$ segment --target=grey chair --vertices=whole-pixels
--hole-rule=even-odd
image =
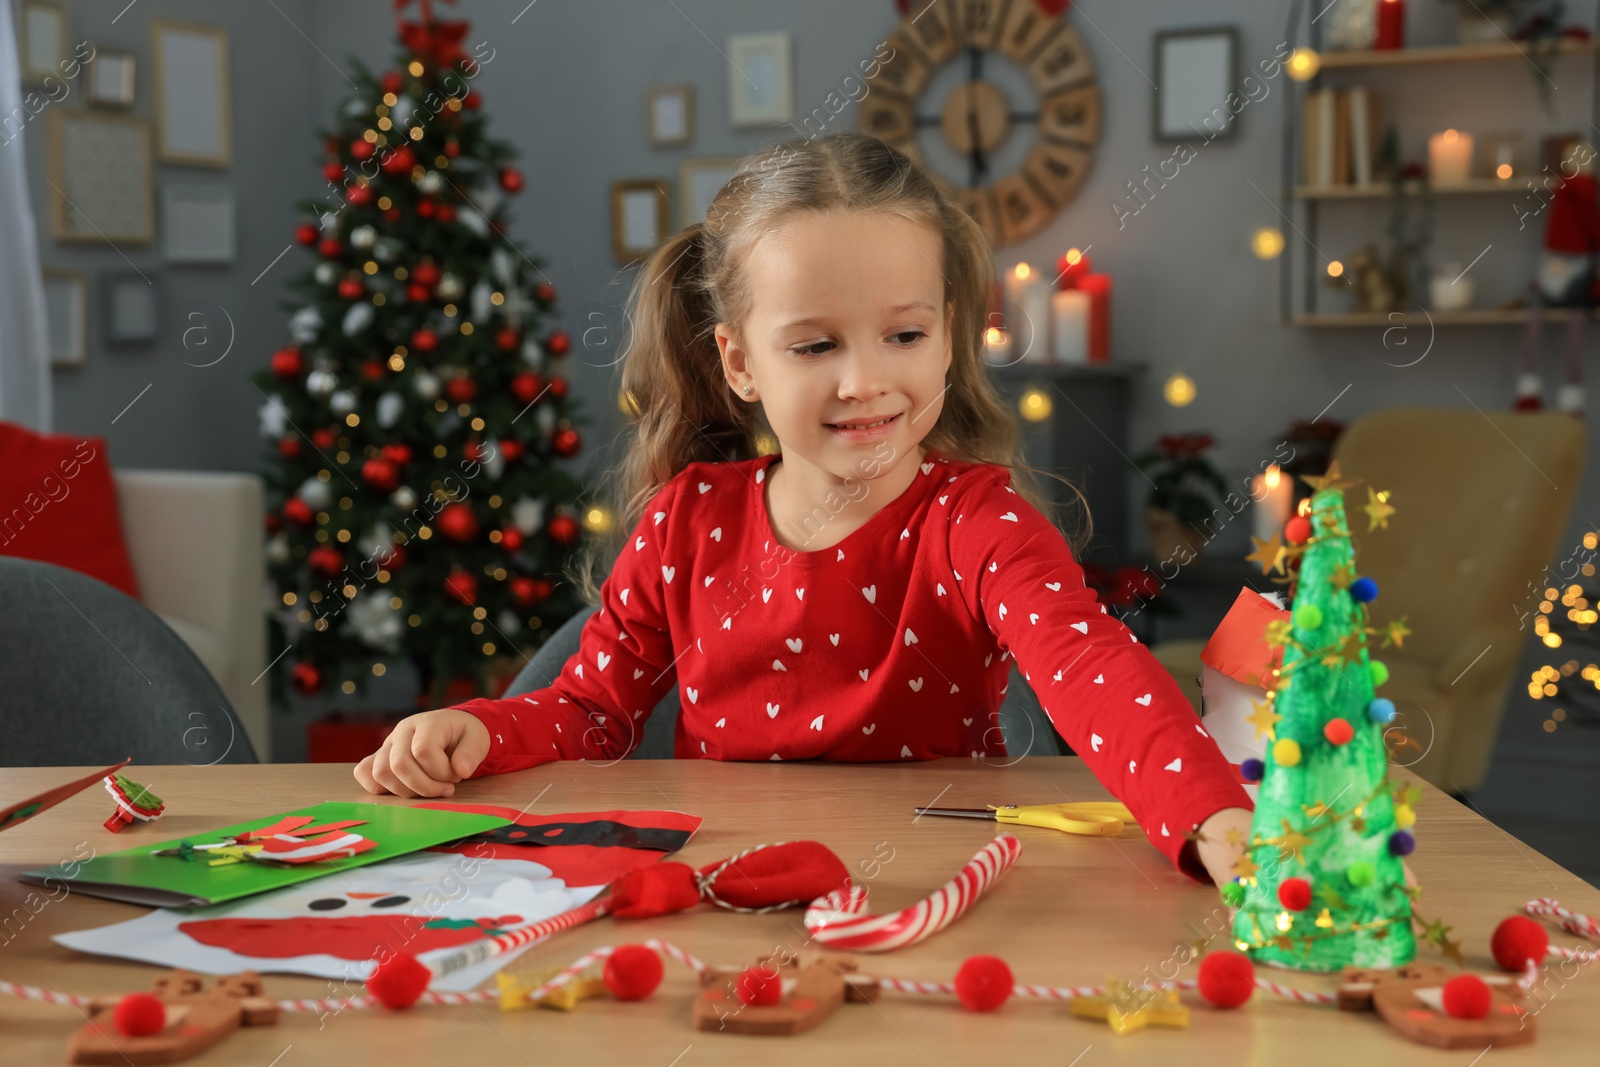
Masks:
[[[22,559],[0,557],[0,728],[0,766],[106,766],[131,757],[135,764],[231,764],[259,762],[253,746],[216,681],[180,637],[143,604],[99,580],[55,565]]]
[[[1010,756],[1071,754],[1044,712],[1031,688],[1013,663],[1010,683],[1000,709],[1000,727]],[[516,696],[548,686],[578,649],[583,624],[597,608],[586,606],[554,632],[507,688],[504,696]],[[663,697],[646,722],[641,742],[629,758],[672,759],[675,727],[680,706],[679,692],[676,686]]]

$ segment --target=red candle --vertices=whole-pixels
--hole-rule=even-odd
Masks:
[[[1091,363],[1110,362],[1110,301],[1113,281],[1109,275],[1091,273],[1083,276],[1078,281],[1077,289],[1088,293],[1090,300],[1088,356]]]
[[[1057,290],[1078,289],[1080,279],[1092,272],[1092,262],[1087,255],[1074,248],[1059,258],[1057,263],[1058,275]]]
[[[1374,45],[1374,50],[1393,50],[1405,47],[1404,34],[1405,0],[1381,0],[1377,9],[1377,27]]]

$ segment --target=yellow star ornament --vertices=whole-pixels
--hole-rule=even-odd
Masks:
[[[1286,551],[1281,532],[1275,532],[1270,539],[1264,540],[1251,536],[1251,541],[1256,551],[1244,557],[1246,560],[1258,563],[1262,568],[1261,572],[1263,576],[1274,571],[1283,574],[1283,562],[1286,555]]]
[[[1107,994],[1076,997],[1071,1000],[1071,1014],[1077,1017],[1104,1020],[1119,1036],[1142,1029],[1147,1025],[1186,1028],[1189,1023],[1189,1009],[1180,1002],[1176,989],[1136,989],[1124,980],[1114,979],[1107,984]]]
[[[1252,700],[1253,713],[1245,720],[1255,727],[1255,736],[1258,741],[1264,734],[1270,739],[1275,739],[1275,725],[1282,717],[1273,711],[1269,702]]]
[[[1369,532],[1381,528],[1387,529],[1388,518],[1396,513],[1396,509],[1388,503],[1389,491],[1375,492],[1369,485],[1368,490],[1368,502],[1363,508],[1369,519]]]

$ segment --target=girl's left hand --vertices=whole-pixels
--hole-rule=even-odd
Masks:
[[[1241,808],[1226,808],[1213,813],[1199,828],[1200,837],[1197,843],[1197,855],[1219,889],[1237,877],[1235,868],[1251,836],[1253,811]],[[1408,862],[1401,860],[1405,885],[1415,888],[1417,883]]]

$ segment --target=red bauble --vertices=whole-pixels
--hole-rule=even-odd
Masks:
[[[460,146],[458,141],[452,137],[447,140],[444,146],[444,153],[447,158],[457,158],[460,153]]]
[[[319,545],[307,555],[307,563],[312,571],[326,578],[334,578],[344,569],[344,562],[341,551],[329,545]]]
[[[408,952],[400,952],[382,959],[366,984],[366,991],[378,999],[389,1010],[402,1010],[413,1006],[433,979],[433,972]]]
[[[518,527],[509,527],[502,530],[500,543],[502,548],[509,552],[516,552],[521,548],[524,542],[524,536]]]
[[[1326,724],[1323,731],[1326,738],[1329,742],[1337,746],[1345,745],[1351,741],[1354,735],[1354,729],[1351,723],[1343,718],[1335,718]]]
[[[349,204],[359,207],[368,206],[373,202],[375,195],[370,185],[362,184],[355,184],[348,187],[346,191],[346,199]]]
[[[502,170],[499,175],[499,182],[502,188],[508,192],[514,194],[519,193],[524,187],[524,178],[520,171],[515,168],[508,167]]]
[[[306,246],[311,246],[317,242],[320,231],[318,227],[309,223],[303,223],[295,228],[295,239],[297,243]]]
[[[128,1037],[145,1037],[157,1034],[166,1028],[166,1005],[153,994],[140,992],[124,995],[115,1006],[113,1013],[113,1021],[118,1033]]]
[[[475,397],[477,389],[475,381],[468,377],[457,377],[449,380],[445,386],[445,392],[450,399],[458,403],[468,403]]]
[[[398,467],[402,467],[411,461],[412,451],[408,445],[401,443],[391,443],[382,446],[380,453],[384,459]]]
[[[414,283],[407,286],[406,293],[408,301],[415,303],[423,303],[428,301],[432,295],[432,291],[425,285]]]
[[[1235,1008],[1249,1000],[1254,990],[1254,969],[1252,961],[1242,954],[1230,951],[1220,950],[1208,953],[1201,961],[1198,977],[1198,988],[1203,998],[1219,1008]]]
[[[396,71],[387,71],[380,77],[380,88],[383,93],[398,94],[403,86],[402,75]]]
[[[1306,542],[1312,536],[1312,526],[1310,520],[1303,516],[1294,516],[1285,524],[1285,537],[1292,544],[1300,544]]]
[[[496,346],[503,350],[513,350],[519,342],[520,338],[518,331],[509,327],[503,327],[496,333]]]
[[[499,449],[506,463],[514,463],[522,457],[524,450],[522,443],[515,439],[501,439],[498,444]]]
[[[524,607],[529,607],[537,602],[537,587],[534,579],[523,576],[519,576],[512,579],[508,584],[512,596],[518,605]]]
[[[335,161],[331,161],[324,165],[323,172],[324,176],[327,181],[332,183],[336,183],[341,181],[344,175],[344,167],[342,163]]]
[[[549,282],[539,283],[535,290],[536,295],[541,301],[550,302],[554,300],[556,296],[556,290]]]
[[[399,471],[394,464],[383,458],[373,458],[365,461],[361,471],[363,480],[370,489],[385,493],[392,492],[399,484]]]
[[[407,562],[407,557],[403,548],[396,545],[387,545],[374,554],[373,559],[382,569],[392,572],[400,570]]]
[[[319,244],[319,253],[325,258],[335,258],[341,255],[343,250],[343,246],[337,238],[331,237],[326,237]]]
[[[447,203],[440,203],[435,210],[434,215],[436,221],[442,224],[454,223],[457,218],[457,211],[454,205]]]
[[[296,377],[304,370],[304,360],[301,352],[298,348],[286,347],[276,351],[271,358],[270,366],[272,371],[277,377],[287,379]]]
[[[1012,994],[1014,983],[1013,975],[1005,961],[996,956],[976,955],[965,959],[954,979],[955,992],[966,1011],[987,1012],[999,1008]]]
[[[411,347],[418,352],[433,352],[438,346],[438,336],[431,328],[424,328],[413,332],[411,339]]]
[[[559,515],[550,520],[547,526],[547,531],[552,540],[562,547],[570,547],[577,543],[580,535],[580,528],[578,523],[569,516]]]
[[[577,453],[581,446],[581,438],[577,431],[571,428],[557,430],[552,436],[551,442],[553,450],[559,455],[565,458],[569,458]]]
[[[388,222],[393,223],[401,221],[402,213],[398,207],[391,206],[383,212],[383,218]]]
[[[468,110],[475,110],[479,108],[481,104],[481,95],[475,90],[471,90],[462,100],[463,107]]]
[[[362,365],[362,375],[370,381],[378,381],[383,377],[385,368],[381,362],[374,360],[365,360]]]
[[[340,143],[335,137],[327,137],[324,141],[324,149],[327,154],[332,155],[340,151]]]
[[[511,387],[514,396],[523,404],[530,404],[537,398],[543,387],[540,376],[531,372],[518,373],[512,380]]]
[[[1462,974],[1451,979],[1444,985],[1442,999],[1446,1014],[1454,1018],[1469,1019],[1484,1019],[1490,1014],[1492,995],[1489,987],[1478,975]]]
[[[437,207],[437,202],[429,198],[421,198],[416,205],[416,214],[421,218],[432,218],[436,215]]]
[[[283,515],[286,520],[300,526],[307,526],[314,520],[314,513],[310,506],[302,499],[298,497],[291,497],[285,503],[283,509]]]
[[[603,969],[603,982],[616,999],[626,1001],[646,999],[659,985],[664,975],[664,966],[658,953],[641,944],[628,944],[617,947],[607,959]]]
[[[557,356],[565,356],[570,350],[570,337],[565,331],[557,331],[548,338],[544,347],[551,353]]]
[[[455,569],[446,578],[444,584],[444,592],[450,599],[469,606],[476,602],[478,583],[474,575],[463,570]]]
[[[400,176],[408,174],[415,164],[415,156],[409,146],[401,145],[385,156],[380,162],[380,169],[389,175]]]
[[[1524,915],[1513,915],[1502,921],[1495,930],[1491,940],[1491,951],[1497,963],[1505,970],[1519,973],[1525,970],[1530,960],[1536,965],[1542,965],[1548,952],[1549,944],[1548,932],[1541,924]]]
[[[1290,911],[1298,912],[1304,910],[1310,905],[1312,897],[1312,890],[1310,884],[1304,878],[1288,878],[1281,884],[1278,890],[1278,899],[1283,906]]]
[[[326,450],[333,447],[337,440],[337,432],[331,428],[318,428],[312,432],[312,442],[319,449]]]
[[[565,399],[568,393],[568,384],[566,380],[560,377],[552,377],[549,382],[551,394],[559,399]]]
[[[375,151],[375,145],[364,138],[358,138],[351,142],[349,149],[350,155],[357,160],[363,161],[371,158]]]
[[[278,440],[277,448],[280,456],[290,459],[298,457],[302,451],[300,439],[296,436],[286,436]]]
[[[777,968],[768,962],[742,971],[736,980],[735,991],[738,998],[743,1004],[755,1006],[775,1006],[781,1001],[782,983]]]
[[[322,673],[319,667],[308,661],[301,661],[294,664],[291,670],[291,681],[295,690],[303,695],[313,695],[321,689],[323,681]]]
[[[356,278],[346,278],[341,280],[337,288],[338,295],[343,299],[353,301],[361,299],[365,296],[366,292],[363,282]]]
[[[484,457],[484,452],[482,444],[475,440],[470,440],[463,445],[463,458],[470,462],[481,462]]]
[[[471,506],[460,501],[448,505],[440,511],[436,521],[436,526],[443,535],[453,541],[462,542],[471,541],[479,532],[479,521]]]
[[[432,262],[420,262],[411,271],[411,280],[431,288],[439,283],[441,275],[439,266]]]
[[[265,516],[264,522],[266,530],[270,534],[278,532],[282,528],[283,520],[278,514],[268,512]]]

